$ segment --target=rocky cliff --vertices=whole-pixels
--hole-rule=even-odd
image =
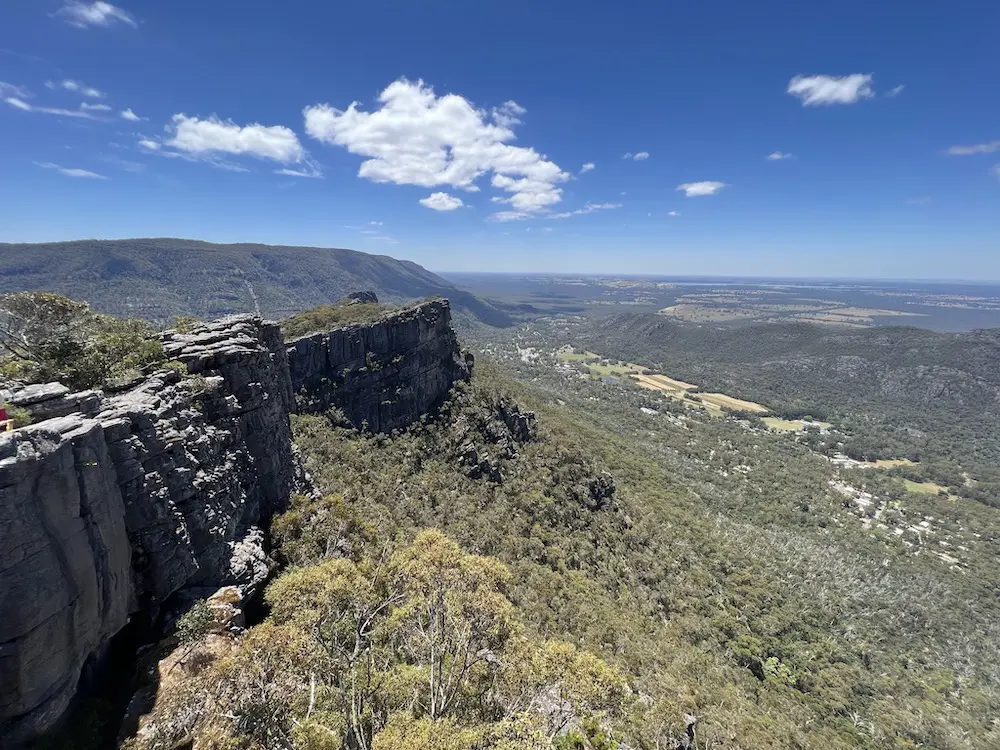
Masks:
[[[210,592],[223,585],[236,585],[246,594],[261,586],[270,571],[265,532],[271,516],[286,505],[296,474],[289,422],[291,411],[339,407],[355,425],[386,431],[411,421],[445,398],[455,381],[469,376],[471,359],[461,353],[451,325],[447,301],[422,304],[368,325],[352,326],[285,344],[277,325],[246,315],[199,326],[189,333],[164,333],[166,353],[186,366],[158,371],[126,392],[72,394],[57,385],[7,395],[45,421],[0,436],[0,746],[13,746],[52,727],[69,707],[86,665],[99,663],[112,638],[139,612],[153,621],[170,598],[189,590]]]
[[[472,355],[461,351],[451,321],[449,304],[445,299],[421,304],[371,323],[347,326],[301,338],[290,343],[288,350],[289,369],[297,410],[301,412],[323,412],[332,407],[339,409],[353,426],[377,432],[386,432],[409,423],[432,410],[446,395],[456,381],[468,379],[472,365]]]

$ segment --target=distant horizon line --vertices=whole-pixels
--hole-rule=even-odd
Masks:
[[[450,275],[459,276],[559,277],[568,278],[578,277],[591,278],[620,278],[690,281],[723,282],[759,281],[766,282],[831,282],[856,284],[861,283],[915,283],[938,284],[956,283],[977,286],[1000,285],[1000,279],[976,280],[961,277],[931,278],[823,276],[755,276],[708,274],[621,273],[609,272],[569,272],[521,271],[452,271],[436,270],[428,268],[430,272],[446,278]]]
[[[325,250],[343,250],[373,256],[387,257],[397,261],[413,263],[436,275],[444,277],[451,275],[488,276],[618,278],[670,280],[718,283],[727,282],[794,282],[875,283],[963,284],[973,286],[1000,285],[1000,279],[976,280],[961,277],[931,278],[824,276],[754,276],[710,274],[685,274],[602,272],[528,271],[452,271],[435,270],[415,261],[382,252],[375,252],[331,245],[309,245],[278,244],[256,241],[234,241],[224,242],[177,236],[147,236],[139,237],[101,238],[95,237],[64,240],[29,241],[0,240],[0,245],[47,245],[89,242],[122,242],[147,240],[171,240],[202,243],[212,245],[256,245],[268,247]]]

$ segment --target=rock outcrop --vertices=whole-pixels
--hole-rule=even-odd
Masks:
[[[456,380],[468,377],[472,360],[459,351],[446,301],[421,304],[369,325],[351,326],[286,344],[277,325],[251,316],[238,316],[163,335],[168,356],[187,366],[158,371],[130,390],[113,395],[91,392],[72,394],[58,384],[17,393],[16,402],[31,411],[36,423],[0,436],[0,747],[15,746],[55,725],[71,703],[86,663],[99,663],[112,637],[139,611],[154,621],[168,600],[232,585],[245,597],[261,586],[271,571],[265,532],[271,516],[284,508],[299,472],[294,456],[288,415],[297,408],[313,410],[339,406],[358,426],[388,430],[414,420],[445,398]]]
[[[445,398],[455,382],[469,378],[472,365],[472,355],[461,351],[451,323],[449,302],[434,299],[370,323],[344,326],[328,332],[310,335],[291,342],[288,349],[290,375],[298,412],[322,413],[331,408],[340,409],[352,426],[376,432],[387,432],[412,422],[430,411]]]

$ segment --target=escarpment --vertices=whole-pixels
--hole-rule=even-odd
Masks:
[[[447,301],[430,301],[368,324],[352,325],[285,344],[278,325],[252,316],[238,316],[163,335],[167,356],[183,364],[154,373],[125,392],[71,394],[63,386],[33,387],[6,396],[43,420],[0,437],[0,746],[17,746],[54,726],[68,709],[87,665],[99,665],[112,638],[138,613],[154,622],[172,597],[235,585],[246,595],[259,589],[271,571],[265,532],[271,516],[285,508],[297,476],[289,420],[291,412],[339,408],[357,428],[386,431],[412,422],[444,399],[456,381],[469,378],[472,360],[458,348]]]
[[[386,432],[414,421],[437,405],[448,392],[455,381],[467,379],[471,373],[472,356],[460,349],[451,321],[449,303],[436,299],[368,324],[347,326],[303,337],[290,343],[288,350],[289,368],[298,412],[322,412],[332,407],[339,409],[353,426],[376,432]]]

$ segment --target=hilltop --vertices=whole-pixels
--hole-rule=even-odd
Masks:
[[[94,240],[33,244],[0,244],[0,293],[34,290],[57,292],[72,298],[89,302],[96,310],[118,316],[139,317],[161,324],[176,315],[194,315],[207,319],[233,313],[254,312],[270,318],[284,318],[299,311],[336,300],[357,289],[371,289],[385,302],[396,303],[433,296],[449,297],[458,316],[497,326],[509,325],[508,316],[482,300],[412,262],[348,249],[240,244],[216,244],[188,239],[156,238],[150,239]]]

